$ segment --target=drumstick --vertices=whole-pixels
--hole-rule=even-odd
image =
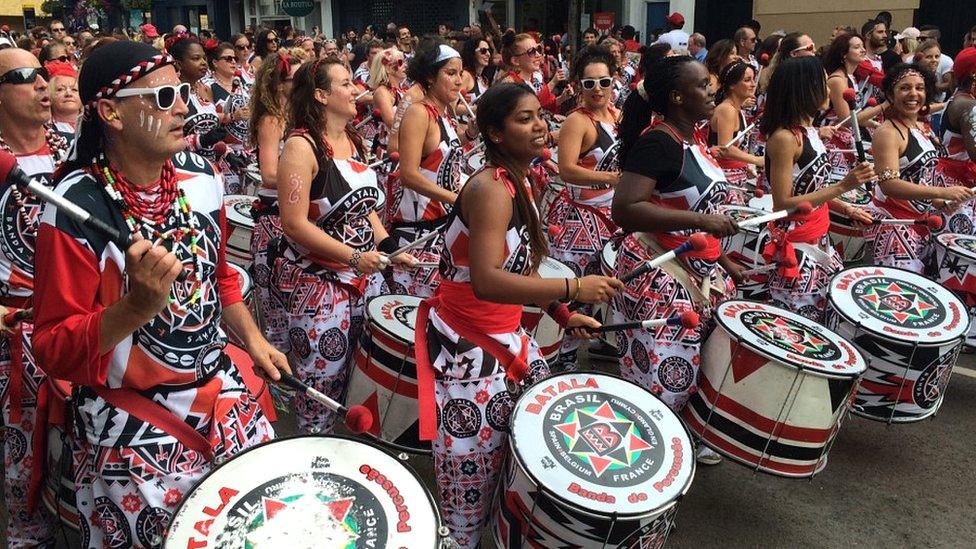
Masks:
[[[798,213],[805,215],[810,213],[813,209],[809,201],[804,201],[792,208],[777,211],[767,214],[751,217],[737,223],[740,229],[763,224],[780,219],[792,216]]]
[[[748,125],[745,129],[727,143],[725,144],[723,148],[727,148],[732,146],[740,140],[750,131],[755,127],[756,123],[754,122]]]
[[[418,262],[413,265],[414,268],[435,268],[439,267],[439,263],[435,262]]]
[[[294,389],[343,417],[346,427],[355,434],[360,434],[367,431],[372,426],[373,418],[371,412],[363,405],[354,405],[347,408],[319,391],[309,386],[292,375],[285,372],[280,372],[281,377],[280,382]]]
[[[373,109],[368,116],[367,116],[357,124],[353,127],[357,130],[361,129],[364,126],[371,121],[375,119],[379,119],[381,117],[381,113],[379,109]]]
[[[746,194],[753,193],[756,198],[762,198],[764,195],[764,191],[760,188],[757,187],[753,189],[750,189],[742,186],[734,185],[729,184],[728,187],[734,190],[740,191]]]
[[[741,272],[741,276],[744,278],[750,278],[756,275],[762,274],[768,272],[777,268],[777,265],[773,264],[768,265],[746,270]]]
[[[654,328],[666,325],[671,326],[681,326],[688,329],[693,329],[699,325],[699,315],[693,311],[686,311],[680,314],[676,314],[666,318],[653,319],[604,325],[596,329],[590,330],[591,333],[603,333],[635,329],[643,329]]]
[[[918,219],[876,219],[872,220],[871,224],[876,225],[923,225],[932,230],[937,230],[941,229],[943,225],[943,219],[939,216],[931,215],[926,217]]]
[[[374,168],[388,162],[397,162],[399,159],[399,153],[395,151],[390,153],[388,157],[384,158],[385,159],[378,160],[368,165],[369,168]]]
[[[371,90],[367,89],[358,95],[354,98],[354,101],[357,102],[362,98],[368,94],[369,94]]]
[[[629,273],[619,279],[625,284],[651,270],[677,257],[690,251],[703,251],[707,246],[707,239],[703,233],[696,233],[690,236],[687,241],[678,247],[642,264]]]
[[[416,240],[405,245],[385,257],[389,260],[391,260],[397,256],[407,252],[412,249],[427,243],[435,238],[440,234],[439,231],[433,231]]]
[[[862,163],[866,161],[866,154],[859,126],[858,116],[859,112],[856,103],[856,93],[853,89],[849,88],[844,91],[844,100],[850,103],[851,110],[850,119],[855,148],[857,152],[858,162]],[[869,193],[873,193],[873,180],[866,182],[865,187]]]
[[[461,101],[471,116],[475,116],[475,114],[466,100],[463,93],[459,90],[458,95]]]
[[[843,125],[851,119],[851,114],[850,114],[839,122],[831,126],[838,128]],[[870,107],[877,106],[877,100],[872,97],[868,99],[867,104]],[[844,99],[847,99],[846,94]],[[854,152],[853,150],[850,152]]]

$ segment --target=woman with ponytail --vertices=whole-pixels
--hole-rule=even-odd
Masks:
[[[506,382],[529,383],[547,376],[550,371],[535,341],[520,326],[523,304],[545,304],[552,317],[579,337],[600,324],[590,317],[571,313],[560,300],[593,303],[606,301],[623,288],[618,280],[597,276],[568,279],[540,279],[536,270],[547,253],[547,243],[533,201],[527,174],[532,160],[542,154],[548,132],[537,97],[525,86],[503,83],[490,87],[480,99],[476,122],[486,145],[486,165],[462,188],[445,229],[445,251],[439,263],[441,282],[433,297],[423,302],[417,316],[416,341],[421,438],[432,442],[441,511],[455,541],[464,549],[477,547],[494,499],[495,489],[507,449],[506,418],[487,410],[511,410],[491,404],[510,398]],[[464,435],[456,430],[454,417],[461,411],[474,420],[463,422]]]
[[[718,163],[722,167],[727,182],[736,187],[733,194],[737,203],[746,203],[745,189],[755,185],[755,170],[763,165],[763,157],[748,153],[750,147],[749,136],[743,136],[737,143],[727,147],[725,145],[745,131],[748,125],[745,111],[756,104],[756,88],[755,69],[750,65],[742,61],[737,61],[724,68],[719,76],[719,89],[715,100],[717,105],[710,121],[708,143],[717,153]]]
[[[271,288],[286,307],[291,363],[304,382],[335,399],[342,398],[351,359],[359,341],[367,299],[379,294],[382,280],[378,272],[390,264],[390,260],[376,248],[388,237],[375,211],[380,195],[375,172],[365,164],[363,144],[350,124],[357,114],[355,101],[356,87],[347,68],[336,59],[306,61],[295,74],[290,103],[289,133],[278,166],[280,216],[284,235],[270,245],[269,260],[273,265]],[[296,398],[299,431],[308,434],[331,434],[336,419],[333,412],[303,396]],[[410,264],[414,261],[410,255],[401,255],[393,261]]]
[[[625,291],[611,301],[613,322],[625,322],[651,318],[664,318],[693,309],[707,321],[718,302],[736,294],[733,280],[742,269],[722,255],[718,238],[734,235],[739,229],[732,218],[718,213],[719,206],[730,203],[731,193],[720,167],[708,153],[698,125],[711,117],[715,108],[708,73],[704,65],[687,56],[666,57],[650,68],[644,81],[627,100],[621,130],[621,175],[613,201],[613,221],[628,234],[618,248],[616,274],[623,275],[656,256],[685,243],[693,233],[705,232],[706,249],[689,253],[630,281]],[[676,411],[681,410],[696,387],[700,345],[708,326],[706,322],[694,328],[670,327],[619,333],[616,348],[625,350],[620,367],[622,376],[654,393]],[[703,446],[699,449],[699,461],[710,464],[719,463],[720,457]],[[641,133],[637,125],[650,122],[652,112],[656,115],[654,122]]]

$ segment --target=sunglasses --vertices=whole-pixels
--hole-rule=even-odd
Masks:
[[[266,42],[269,44],[275,44],[279,43],[279,39],[270,37],[266,39]]]
[[[235,63],[236,61],[236,57],[234,56],[221,56],[223,57],[218,57],[218,60],[224,61],[230,63]]]
[[[154,88],[128,88],[118,91],[114,96],[120,98],[150,95],[154,96],[157,109],[164,111],[172,109],[175,105],[178,96],[184,104],[188,104],[191,90],[190,83],[182,83],[178,85],[166,85]]]
[[[479,48],[475,51],[480,54],[485,55],[489,54],[492,51],[488,48]]]
[[[245,51],[249,49],[250,49],[250,45],[248,44],[235,44],[234,46],[235,50],[240,51]]]
[[[62,42],[66,47],[70,47],[75,45],[74,41],[70,41],[67,40],[63,41]]]
[[[61,27],[63,28],[52,28],[51,31],[52,32],[56,33],[65,32],[65,28]]]
[[[0,76],[0,85],[5,84],[34,84],[38,76],[46,80],[48,79],[48,72],[46,68],[40,67],[37,68],[31,67],[20,68],[12,69]]]
[[[810,52],[815,52],[815,44],[811,43],[807,45],[795,48],[789,53],[794,54],[805,51]]]
[[[71,58],[67,55],[64,55],[50,59],[62,62],[68,62]]]
[[[526,51],[516,55],[515,58],[523,55],[535,56],[539,56],[543,54],[544,50],[542,46],[535,46],[537,47],[527,49]]]
[[[585,78],[580,80],[583,89],[588,90],[594,90],[598,84],[600,88],[606,89],[611,87],[613,83],[613,79],[609,77],[598,78]]]

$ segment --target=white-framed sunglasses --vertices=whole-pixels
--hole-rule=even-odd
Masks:
[[[120,98],[139,96],[152,95],[155,97],[155,102],[158,109],[163,111],[172,109],[176,102],[178,96],[186,105],[189,101],[191,87],[189,83],[182,83],[177,85],[166,85],[153,88],[126,88],[116,92],[115,97]]]
[[[598,86],[601,88],[606,89],[611,87],[613,83],[612,77],[605,77],[601,78],[586,78],[579,80],[584,90],[593,90]]]

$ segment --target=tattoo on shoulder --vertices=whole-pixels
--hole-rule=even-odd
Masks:
[[[299,202],[302,185],[302,178],[296,173],[290,173],[288,180],[289,183],[288,188],[288,193],[287,200],[289,204],[295,204]]]
[[[969,126],[969,137],[974,141],[976,141],[976,105],[975,105],[967,111],[964,115],[964,120]]]

